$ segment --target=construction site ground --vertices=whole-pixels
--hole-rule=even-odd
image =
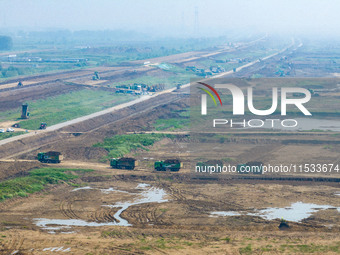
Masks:
[[[170,92],[111,112],[51,131],[41,132],[2,145],[0,153],[0,181],[26,176],[30,170],[43,167],[90,169],[95,171],[81,174],[80,178],[67,182],[48,185],[44,190],[25,197],[17,197],[0,202],[0,254],[194,254],[303,254],[308,253],[321,254],[338,254],[340,250],[339,175],[336,171],[325,175],[306,173],[264,175],[259,176],[234,174],[195,174],[192,163],[203,158],[228,158],[232,164],[261,160],[265,163],[287,162],[297,164],[319,160],[322,154],[322,161],[339,163],[340,137],[331,132],[308,132],[277,136],[257,131],[249,133],[237,133],[221,142],[201,142],[193,147],[186,130],[170,131],[175,137],[161,139],[146,150],[138,149],[127,154],[140,162],[136,170],[124,170],[112,169],[105,158],[108,153],[104,148],[92,146],[114,135],[140,133],[153,133],[156,119],[167,119],[179,117],[176,112],[189,108],[189,99],[183,89],[179,92]],[[288,221],[289,228],[279,230],[280,218],[268,219],[252,213],[268,208],[283,208],[299,202],[320,205],[328,205],[327,209],[317,211],[300,221]],[[179,157],[184,167],[178,172],[156,172],[153,167],[153,161]],[[64,159],[60,164],[43,164],[36,160],[37,152],[50,150],[62,152]],[[147,202],[142,198],[150,193],[154,194],[154,202]],[[216,216],[215,212],[235,212],[230,216]],[[51,91],[40,95],[44,97],[55,90],[55,86],[43,85]],[[137,202],[129,206],[117,216],[118,211],[128,203]],[[82,85],[65,85],[64,80],[59,86],[70,86],[76,90]],[[27,92],[28,97],[39,97],[39,93]],[[126,220],[130,226],[120,225]],[[39,90],[37,85],[29,88]],[[323,141],[315,145],[314,140]],[[9,90],[5,93],[17,93]]]
[[[311,249],[324,249],[330,254],[339,244],[339,226],[340,216],[336,209],[321,210],[301,222],[289,222],[290,229],[283,231],[278,228],[280,219],[267,220],[257,216],[244,215],[229,217],[212,217],[211,211],[249,211],[272,207],[285,207],[296,202],[301,202],[340,207],[338,196],[339,187],[337,182],[317,181],[300,179],[295,175],[296,181],[244,179],[237,175],[222,175],[209,180],[210,176],[194,175],[190,164],[192,154],[196,157],[208,157],[206,149],[209,145],[200,144],[199,149],[193,154],[188,152],[190,142],[186,134],[179,132],[175,139],[167,138],[155,143],[148,151],[143,150],[131,152],[131,155],[139,160],[140,164],[135,170],[118,170],[110,168],[108,163],[99,163],[98,159],[106,155],[106,150],[91,145],[107,137],[128,132],[140,132],[153,129],[151,123],[158,118],[169,118],[174,110],[187,107],[187,99],[181,98],[174,102],[156,107],[141,114],[103,126],[93,131],[87,131],[85,122],[60,132],[57,140],[30,152],[21,154],[1,162],[1,179],[25,175],[29,169],[52,165],[38,163],[35,158],[37,151],[57,150],[63,153],[65,159],[58,167],[95,169],[93,173],[87,173],[75,181],[78,187],[89,187],[73,191],[76,188],[66,184],[52,185],[42,192],[31,195],[27,198],[15,198],[1,203],[1,220],[2,250],[10,253],[18,250],[23,254],[49,254],[53,248],[59,252],[68,251],[72,254],[157,254],[199,253],[236,254],[251,247],[252,253],[259,254],[275,252],[289,253],[303,249],[298,245],[302,243]],[[307,158],[316,158],[327,150],[324,145],[307,148],[299,143],[286,145],[274,138],[275,142],[271,143],[260,135],[250,140],[247,136],[239,136],[232,141],[215,145],[221,147],[219,157],[227,157],[236,158],[241,161],[248,159],[253,160],[262,156],[267,163],[289,157],[294,163],[302,162]],[[138,198],[143,191],[138,184],[146,184],[165,191],[167,202],[138,204],[130,207],[120,215],[133,226],[125,227],[104,225],[117,220],[114,216],[119,208],[105,207],[123,201],[131,201]],[[81,226],[73,226],[53,231],[43,229],[34,223],[38,218],[83,220],[87,222],[104,223],[101,227]],[[173,158],[178,156],[185,165],[178,173],[153,171],[153,162],[157,159]],[[333,160],[337,159],[339,147],[334,145],[332,151],[328,151],[328,157]],[[72,129],[83,130],[81,134],[73,135]],[[103,192],[111,188],[113,192]],[[338,178],[337,174],[328,177]]]

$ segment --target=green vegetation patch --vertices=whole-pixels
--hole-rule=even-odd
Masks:
[[[280,251],[284,251],[288,250],[293,252],[304,253],[318,253],[329,252],[340,253],[340,242],[336,242],[338,243],[334,245],[319,245],[311,243],[312,244],[308,244],[288,245],[281,245],[280,250]]]
[[[172,114],[176,114],[178,116],[174,118],[162,118],[158,119],[153,123],[153,127],[158,131],[169,130],[167,131],[172,131],[180,129],[188,129],[190,125],[189,112],[188,110],[177,112],[179,111],[172,111]]]
[[[0,140],[6,139],[14,136],[20,135],[26,133],[24,132],[8,132],[4,133],[0,133]]]
[[[252,254],[252,248],[251,244],[248,244],[247,246],[240,248],[239,249],[239,253],[242,254]]]
[[[130,152],[134,150],[139,149],[148,150],[147,146],[152,146],[155,142],[160,140],[164,138],[173,138],[173,135],[165,134],[127,134],[125,135],[117,135],[113,137],[104,139],[103,143],[99,143],[92,145],[95,147],[102,147],[108,151],[108,158],[116,158],[121,157]]]
[[[113,93],[109,93],[106,91],[88,89],[84,89],[79,91],[74,91],[69,93],[34,101],[27,102],[29,105],[30,119],[20,121],[20,126],[25,129],[35,130],[39,128],[41,122],[46,122],[48,126],[74,119],[75,118],[87,115],[134,99],[135,97],[128,95],[120,95]],[[0,113],[0,119],[9,120],[19,120],[21,112],[20,107],[18,109]]]
[[[73,172],[80,173],[90,172],[94,170],[86,169],[73,169],[51,168],[41,168],[39,169],[35,169],[29,172],[28,176],[16,178],[0,182],[0,202],[14,197],[25,197],[29,194],[43,190],[48,184],[56,184],[62,181],[66,182],[80,177]]]
[[[176,118],[173,118],[169,119],[158,119],[155,121],[154,126],[157,131],[166,130],[172,131],[178,129],[182,129],[189,126],[189,119]]]

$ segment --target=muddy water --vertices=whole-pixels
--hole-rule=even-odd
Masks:
[[[84,186],[86,187],[81,187],[73,189],[72,192],[82,190],[94,189],[93,188],[89,186]]]
[[[114,222],[102,223],[93,222],[89,222],[79,219],[52,219],[40,218],[36,218],[32,220],[34,220],[36,225],[41,228],[45,230],[49,230],[54,231],[52,230],[70,229],[72,225],[73,226],[88,226],[92,227],[109,226],[113,226],[118,225]],[[55,225],[59,227],[51,227],[51,225]]]
[[[302,130],[300,131],[307,130],[313,130],[334,131],[340,131],[340,121],[336,120],[317,119],[297,118],[298,125],[295,130]]]
[[[319,119],[309,118],[292,118],[295,119],[298,123],[296,127],[283,127],[278,120],[274,122],[274,128],[272,122],[273,121],[264,121],[264,125],[260,128],[270,129],[273,129],[285,131],[307,131],[314,130],[331,131],[335,131],[340,132],[340,121],[336,120]],[[291,122],[288,122],[284,124],[287,125],[292,125],[295,123]],[[250,125],[260,125],[260,123],[259,122],[255,122]],[[247,126],[246,129],[250,129],[252,127]]]
[[[148,190],[146,190],[141,193],[142,197],[141,199],[135,200],[136,201],[118,203],[114,205],[105,205],[103,206],[114,208],[122,208],[118,210],[114,216],[118,221],[119,219],[119,224],[117,225],[124,226],[129,226],[132,224],[129,224],[127,220],[124,219],[120,216],[122,212],[129,208],[130,206],[147,203],[158,203],[167,202],[168,200],[164,198],[166,194],[164,190],[163,189],[155,188],[153,187],[147,189],[147,188],[147,186],[139,186],[139,188],[143,188]]]
[[[163,189],[159,188],[151,187],[147,184],[141,183],[135,188],[144,190],[139,194],[141,198],[130,201],[121,202],[111,205],[102,205],[104,206],[114,208],[121,208],[115,213],[114,217],[120,222],[107,222],[103,223],[95,222],[90,222],[80,219],[57,219],[35,218],[33,219],[34,223],[39,227],[45,230],[49,230],[49,233],[55,233],[54,231],[58,230],[62,230],[71,229],[72,226],[87,226],[91,227],[112,226],[131,226],[131,224],[125,219],[121,217],[121,213],[127,209],[131,206],[136,205],[147,203],[161,203],[169,201],[165,199],[166,193]],[[120,192],[129,193],[112,188],[107,189],[100,189],[104,193],[116,192]],[[90,187],[76,188],[72,191],[85,190],[89,190],[94,189]]]
[[[309,203],[297,202],[291,204],[291,206],[283,208],[269,208],[258,210],[254,212],[247,212],[225,211],[221,211],[211,212],[211,216],[240,216],[242,215],[257,216],[261,217],[267,220],[280,219],[282,218],[288,221],[298,222],[309,217],[314,213],[318,212],[319,210],[323,210],[330,209],[337,210],[340,214],[340,207],[336,207],[328,205],[320,205]]]
[[[116,189],[111,187],[112,188],[104,189],[100,189],[102,193],[108,194],[112,192],[113,192],[128,193],[129,193],[129,192]]]
[[[340,121],[336,120],[316,119],[310,118],[312,119],[304,118],[297,118],[295,119],[298,123],[297,127],[291,128],[283,128],[279,125],[278,127],[283,130],[298,130],[303,131],[314,130],[333,131],[340,131]],[[269,126],[266,128],[270,128]]]

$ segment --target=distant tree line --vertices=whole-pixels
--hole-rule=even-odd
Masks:
[[[35,70],[31,67],[20,67],[10,66],[7,68],[5,68],[0,65],[0,78],[6,78],[13,77],[21,75],[28,75],[33,74]]]
[[[8,36],[1,36],[0,34],[0,50],[8,50],[12,49],[13,45],[12,38]]]

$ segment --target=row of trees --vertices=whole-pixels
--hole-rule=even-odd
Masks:
[[[14,77],[20,75],[29,75],[34,73],[34,69],[30,67],[18,67],[10,66],[7,68],[3,68],[0,64],[0,78],[5,78]]]

